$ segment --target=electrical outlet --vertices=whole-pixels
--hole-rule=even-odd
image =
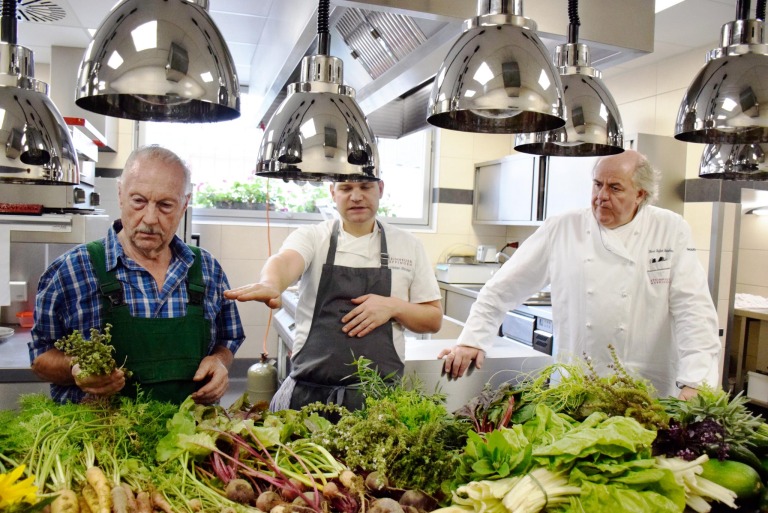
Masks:
[[[28,300],[27,287],[27,281],[10,281],[10,298],[12,302],[25,302]]]

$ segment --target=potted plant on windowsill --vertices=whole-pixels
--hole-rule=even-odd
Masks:
[[[218,188],[208,185],[201,187],[195,192],[194,203],[197,207],[208,208],[250,210],[267,210],[267,202],[266,184],[260,179],[255,179],[247,182],[236,181],[228,188]],[[270,200],[270,210],[275,210],[275,203]]]

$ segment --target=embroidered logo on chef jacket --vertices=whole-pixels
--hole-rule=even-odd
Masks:
[[[657,249],[653,250],[649,250],[648,277],[652,285],[666,284],[670,283],[671,267],[671,258],[673,251],[672,249]]]
[[[410,258],[397,257],[389,256],[389,267],[394,270],[398,270],[402,271],[411,272],[414,267],[414,260]]]

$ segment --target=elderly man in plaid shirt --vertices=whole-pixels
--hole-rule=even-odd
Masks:
[[[190,170],[174,152],[157,146],[147,146],[134,151],[129,157],[118,183],[121,218],[115,222],[104,239],[77,246],[54,261],[40,279],[36,299],[30,356],[33,371],[42,379],[51,382],[51,395],[58,402],[79,402],[89,395],[106,396],[118,393],[134,397],[140,389],[153,399],[180,403],[188,397],[201,404],[215,403],[224,395],[229,385],[228,369],[245,337],[235,302],[224,298],[223,291],[230,287],[220,265],[207,251],[186,245],[175,234],[190,199]],[[78,329],[87,338],[92,327],[102,331],[110,323],[116,361],[132,372],[129,378],[120,368],[107,375],[79,376],[79,366],[72,364],[71,358],[55,347],[54,342]]]

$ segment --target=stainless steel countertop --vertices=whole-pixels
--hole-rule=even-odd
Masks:
[[[442,282],[438,281],[439,287],[447,291],[451,291],[460,294],[476,299],[480,290],[483,285],[471,284],[459,284]],[[521,304],[511,309],[512,310],[534,316],[552,320],[552,306],[528,305]]]
[[[37,382],[41,381],[32,371],[30,367],[29,352],[28,344],[31,340],[31,328],[14,325],[3,324],[3,326],[14,329],[15,333],[10,337],[0,342],[0,382]]]

